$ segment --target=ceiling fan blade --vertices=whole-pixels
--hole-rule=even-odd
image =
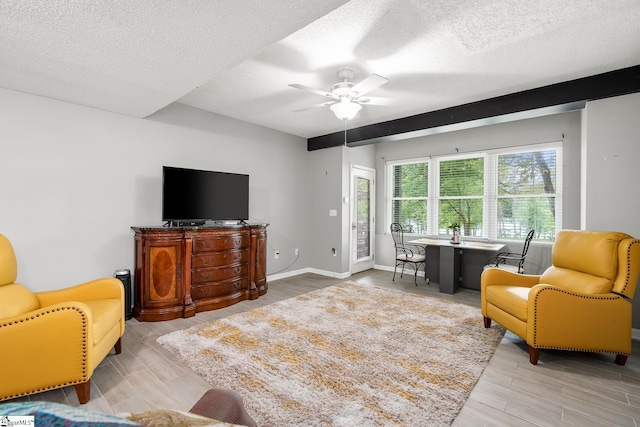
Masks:
[[[309,87],[304,85],[296,84],[289,84],[290,87],[296,88],[323,96],[331,98],[335,98],[335,97],[332,93],[322,90]]]
[[[372,74],[357,84],[351,90],[357,92],[359,96],[363,95],[372,90],[382,85],[389,80],[377,74]]]
[[[376,105],[383,106],[392,105],[395,100],[391,98],[383,97],[372,97],[367,96],[363,97],[359,97],[354,101],[364,105]]]
[[[326,102],[325,102],[308,107],[303,108],[295,110],[292,111],[294,112],[301,112],[318,108],[325,107],[329,106],[335,103],[337,101],[328,101]]]

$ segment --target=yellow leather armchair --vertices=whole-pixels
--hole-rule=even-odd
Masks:
[[[73,385],[81,404],[90,400],[90,379],[95,369],[113,347],[118,355],[121,351],[121,338],[125,331],[124,288],[119,279],[109,278],[96,280],[61,290],[42,292],[32,292],[22,285],[15,282],[17,275],[17,264],[13,249],[8,239],[0,233],[0,342],[2,346],[0,353],[0,401]]]
[[[530,363],[537,364],[541,349],[548,349],[612,353],[616,354],[615,362],[623,366],[631,352],[632,316],[632,302],[640,270],[640,241],[624,233],[591,231],[563,230],[557,234],[552,251],[552,265],[541,275],[524,275],[494,268],[483,271],[481,278],[481,306],[485,327],[490,327],[492,319],[527,342],[529,349]]]

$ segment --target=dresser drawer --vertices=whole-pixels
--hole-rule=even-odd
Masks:
[[[248,263],[243,263],[241,264],[237,264],[221,267],[206,269],[193,270],[191,276],[192,280],[192,284],[223,281],[239,277],[248,275]]]
[[[192,269],[203,269],[240,263],[248,261],[248,249],[243,249],[241,250],[232,250],[224,252],[215,252],[205,253],[207,252],[197,253],[192,255]]]
[[[197,237],[193,239],[193,253],[205,252],[220,251],[245,248],[249,247],[249,238],[247,234],[232,234],[228,235],[203,237]]]
[[[236,280],[219,283],[210,283],[197,285],[191,288],[191,295],[194,300],[213,298],[233,295],[235,293],[248,289],[247,280],[245,279],[238,279]]]

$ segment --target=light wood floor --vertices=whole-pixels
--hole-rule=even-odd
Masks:
[[[582,353],[542,351],[539,364],[535,366],[529,364],[526,348],[522,341],[511,333],[507,333],[454,423],[458,426],[566,426],[609,426],[614,425],[640,427],[640,341],[634,340],[632,354],[624,367],[614,365],[612,355]],[[156,407],[188,410],[206,390],[215,386],[208,384],[174,358],[155,342],[158,336],[261,306],[345,281],[312,274],[304,274],[270,283],[268,293],[256,300],[243,302],[224,309],[201,313],[192,318],[161,322],[139,322],[134,319],[127,321],[127,329],[123,339],[123,352],[119,355],[111,354],[98,367],[92,378],[91,399],[83,408],[111,413],[134,412]],[[392,273],[378,270],[371,270],[351,276],[348,280],[382,286],[479,306],[479,291],[463,289],[452,295],[438,293],[438,284],[427,284],[419,280],[416,288],[411,274],[391,282]],[[27,397],[21,400],[44,400],[79,406],[73,386]],[[479,314],[478,322],[483,322]]]

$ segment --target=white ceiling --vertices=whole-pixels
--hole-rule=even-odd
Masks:
[[[142,118],[176,102],[308,138],[340,131],[344,126],[327,107],[293,112],[325,101],[324,97],[287,86],[293,82],[327,91],[337,80],[337,71],[347,66],[355,71],[355,83],[376,72],[390,80],[367,95],[390,98],[389,106],[366,105],[348,127],[355,127],[431,111],[640,64],[640,1],[636,0],[292,0],[118,0],[38,0],[4,0],[0,2],[0,87],[25,92]]]

